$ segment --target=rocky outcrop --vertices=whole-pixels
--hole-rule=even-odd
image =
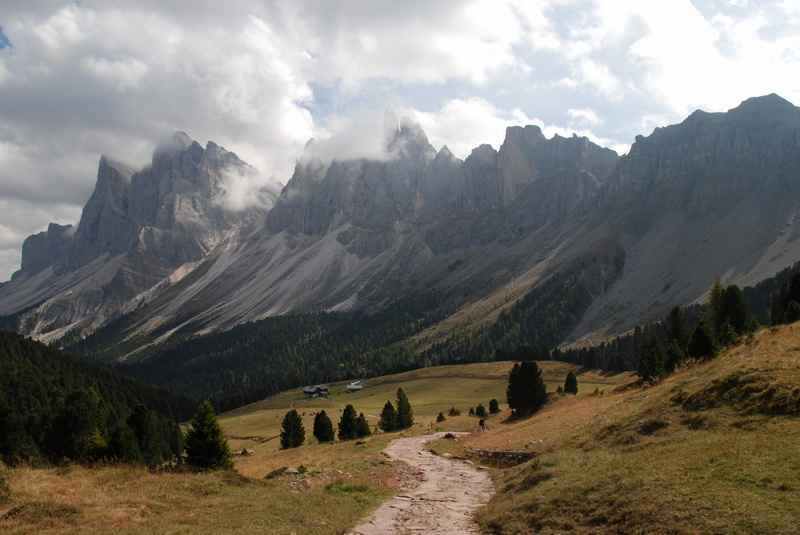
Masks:
[[[225,182],[231,174],[247,174],[255,171],[232,153],[211,142],[203,147],[180,131],[155,151],[150,165],[138,172],[105,156],[100,159],[95,189],[85,206],[76,228],[51,224],[47,231],[27,238],[23,247],[21,268],[10,283],[0,288],[0,316],[26,311],[20,322],[27,334],[61,336],[68,330],[90,330],[116,316],[129,301],[170,276],[178,267],[200,261],[233,232],[251,228],[263,218],[264,208],[256,208],[235,212],[224,208]]]

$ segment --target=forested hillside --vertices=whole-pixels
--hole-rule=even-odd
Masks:
[[[173,396],[166,391],[143,385],[110,370],[89,364],[16,334],[0,332],[0,449],[0,456],[7,462],[47,460],[57,462],[63,459],[86,461],[105,459],[110,460],[140,461],[155,464],[171,459],[181,452],[181,436],[176,421],[188,418],[195,404],[185,398]]]

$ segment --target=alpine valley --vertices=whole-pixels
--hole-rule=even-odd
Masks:
[[[527,347],[542,354],[563,344],[587,344],[625,333],[637,326],[662,319],[672,307],[700,301],[718,276],[726,283],[752,286],[800,260],[800,109],[775,94],[748,100],[726,113],[695,112],[681,123],[638,137],[627,155],[621,156],[582,137],[545,137],[537,126],[509,127],[499,150],[481,144],[463,161],[444,148],[435,149],[419,126],[403,121],[391,128],[381,159],[322,160],[311,142],[282,191],[263,191],[252,209],[231,210],[222,203],[226,177],[256,172],[245,162],[211,141],[204,147],[181,132],[154,153],[150,165],[136,171],[102,156],[95,189],[76,226],[55,225],[24,240],[21,269],[0,287],[2,326],[68,350],[122,366],[130,374],[187,395],[241,403],[294,385],[403,370],[430,364],[494,359],[495,353]]]

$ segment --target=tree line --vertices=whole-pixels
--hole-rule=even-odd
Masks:
[[[190,415],[194,402],[136,382],[104,368],[92,365],[16,334],[0,332],[0,456],[8,465],[23,462],[60,462],[67,460],[78,462],[119,461],[158,465],[178,458],[182,452],[183,440],[177,421]]]

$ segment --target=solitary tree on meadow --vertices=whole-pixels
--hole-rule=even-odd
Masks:
[[[513,415],[517,417],[529,415],[543,406],[547,400],[546,387],[544,383],[540,369],[535,361],[522,361],[514,364],[509,376],[509,381],[507,389],[507,401]]]
[[[397,413],[391,401],[387,401],[383,408],[379,423],[379,428],[385,432],[390,432],[397,429],[398,423]]]
[[[578,392],[578,385],[577,378],[574,372],[570,371],[566,376],[565,383],[563,389],[565,393],[576,395]]]
[[[286,413],[282,423],[281,440],[281,448],[286,449],[298,447],[302,445],[305,439],[305,431],[302,419],[296,410],[292,409]]]
[[[369,424],[364,414],[361,412],[356,420],[356,437],[361,438],[369,436],[372,434]]]
[[[357,417],[355,409],[350,403],[345,408],[338,424],[338,436],[339,440],[350,440],[357,437]]]
[[[232,467],[231,453],[227,442],[218,423],[213,407],[209,401],[205,401],[199,407],[191,422],[191,428],[186,437],[185,449],[187,457],[187,463],[193,467],[206,470],[219,469],[226,469]]]
[[[324,410],[322,410],[315,415],[313,430],[313,433],[315,437],[320,443],[333,442],[335,437],[332,422]]]
[[[407,397],[403,389],[399,388],[397,392],[397,416],[398,429],[408,429],[413,425],[414,421],[413,410]]]

